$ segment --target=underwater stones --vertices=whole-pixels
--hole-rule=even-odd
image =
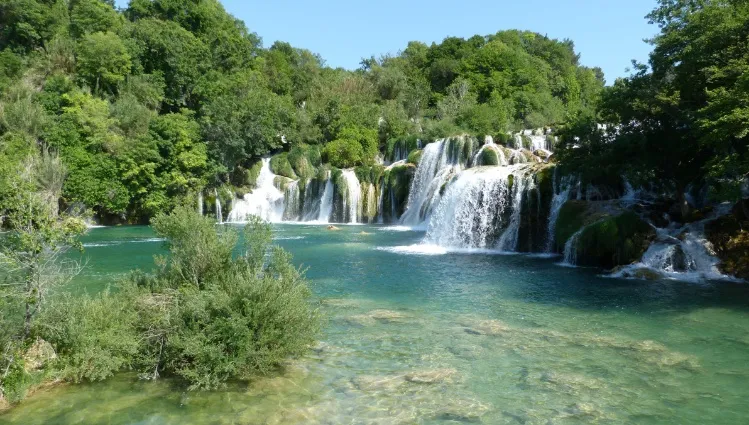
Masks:
[[[467,325],[464,330],[467,334],[480,335],[497,336],[505,334],[511,330],[509,326],[502,322],[497,320],[482,320],[475,323]]]
[[[38,338],[26,352],[23,358],[26,372],[36,371],[44,367],[45,364],[53,360],[57,359],[57,355],[54,349],[50,343],[44,340]]]
[[[333,225],[329,225],[325,228],[329,231],[339,231],[342,230],[338,227]]]
[[[405,375],[405,380],[412,383],[423,384],[432,384],[451,381],[457,376],[457,370],[450,368],[445,368],[443,369],[438,369],[418,371],[410,372]]]
[[[338,298],[326,298],[321,301],[321,304],[328,306],[343,308],[354,308],[359,307],[361,301],[348,299]]]
[[[373,376],[365,375],[353,378],[352,381],[353,385],[358,389],[362,391],[392,391],[405,384],[406,382],[403,375],[383,376]]]
[[[476,400],[460,399],[449,399],[438,407],[434,413],[433,418],[438,420],[460,422],[481,422],[482,417],[490,410],[490,407]]]
[[[705,235],[713,246],[716,255],[721,261],[718,267],[721,272],[734,276],[740,279],[749,280],[749,199],[744,199],[735,204],[730,214],[724,215],[705,224]]]
[[[540,374],[539,381],[549,388],[556,390],[561,390],[565,392],[578,394],[582,391],[590,392],[594,392],[606,386],[604,382],[598,379],[579,374],[570,373],[548,372]]]
[[[363,325],[371,325],[377,323],[394,323],[401,322],[408,317],[408,316],[400,312],[382,309],[377,309],[364,314],[352,316],[348,319],[355,323]]]

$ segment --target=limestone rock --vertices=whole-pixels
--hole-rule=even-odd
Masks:
[[[457,373],[456,369],[448,368],[443,369],[439,369],[418,371],[410,372],[405,375],[405,380],[412,383],[427,384],[431,384],[444,382],[453,380]]]

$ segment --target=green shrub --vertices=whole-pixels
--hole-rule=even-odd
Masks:
[[[328,163],[337,168],[350,168],[362,164],[364,152],[362,147],[356,140],[342,139],[338,139],[328,143],[325,147],[325,156]]]
[[[131,299],[125,294],[114,294],[104,293],[96,297],[64,295],[45,311],[39,322],[37,329],[38,336],[47,341],[54,347],[58,357],[54,366],[59,377],[68,381],[75,382],[103,380],[132,365],[138,353],[140,337],[135,329],[138,318]]]
[[[317,312],[309,307],[310,292],[303,274],[292,264],[290,255],[278,247],[270,247],[271,231],[269,226],[255,219],[245,227],[239,256],[231,255],[239,236],[231,227],[217,230],[212,220],[199,216],[186,207],[179,207],[169,215],[161,215],[153,221],[156,232],[167,239],[171,256],[157,260],[160,266],[156,275],[133,275],[126,284],[125,292],[135,294],[142,344],[138,367],[143,373],[154,377],[162,373],[176,375],[186,380],[192,389],[209,389],[221,387],[227,380],[251,378],[254,374],[270,372],[292,355],[300,354],[312,343],[318,327]]]

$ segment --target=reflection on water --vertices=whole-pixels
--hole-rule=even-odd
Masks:
[[[168,379],[149,384],[125,375],[104,383],[56,388],[42,392],[0,419],[3,424],[446,424],[454,423],[535,424],[629,423],[634,424],[737,424],[749,417],[749,364],[746,360],[749,347],[749,291],[745,285],[718,283],[641,282],[599,278],[596,271],[556,267],[551,259],[471,253],[443,253],[439,255],[405,255],[392,247],[415,246],[423,235],[413,232],[393,232],[374,227],[348,227],[332,233],[319,226],[277,226],[275,240],[295,254],[295,261],[308,267],[313,289],[328,320],[319,342],[304,358],[291,360],[282,373],[214,392],[186,392]],[[163,249],[160,243],[126,243],[155,237],[147,228],[94,229],[85,243],[116,242],[87,249],[90,267],[72,289],[93,292],[132,267],[150,268],[151,257]]]

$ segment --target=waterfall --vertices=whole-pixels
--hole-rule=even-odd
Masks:
[[[333,209],[333,203],[334,187],[329,175],[328,176],[320,203],[320,208],[318,217],[317,221],[326,223],[329,222]]]
[[[583,227],[570,237],[565,244],[564,251],[564,264],[571,266],[577,265],[577,244],[580,236],[586,227]]]
[[[302,205],[298,181],[289,182],[284,192],[284,200],[283,221],[299,221],[302,213],[301,209]]]
[[[563,176],[559,185],[557,182],[557,169],[555,166],[553,180],[553,186],[554,196],[552,200],[548,223],[546,253],[554,253],[554,244],[556,225],[562,206],[569,200],[570,194],[574,180],[573,176]]]
[[[720,260],[715,256],[712,246],[704,234],[704,224],[710,221],[726,212],[724,208],[718,208],[711,216],[701,221],[680,226],[674,224],[665,228],[656,228],[657,236],[655,240],[648,248],[639,262],[625,267],[612,275],[618,277],[631,277],[639,269],[645,268],[653,271],[665,277],[683,280],[700,282],[706,279],[731,279],[721,273],[718,267]]]
[[[325,174],[325,179],[309,179],[306,183],[306,188],[304,192],[303,208],[301,214],[301,220],[305,222],[309,222],[328,223],[333,209],[333,200],[334,188],[331,179],[331,174],[328,170]]]
[[[419,225],[427,220],[433,207],[437,204],[435,197],[441,196],[443,188],[450,178],[462,170],[470,155],[465,155],[467,151],[471,151],[472,140],[465,137],[450,139],[442,139],[427,145],[422,151],[422,155],[410,188],[405,212],[401,219],[401,223],[409,225]]]
[[[526,175],[522,171],[513,175],[513,179],[512,212],[509,224],[507,228],[502,234],[497,247],[504,251],[515,251],[517,248],[521,218],[522,204],[522,200],[526,190],[532,183],[532,176]]]
[[[270,169],[270,158],[263,158],[261,170],[257,180],[256,187],[252,192],[245,194],[243,198],[237,201],[228,216],[228,221],[233,222],[246,222],[249,216],[257,216],[264,220],[272,222],[278,222],[282,220],[284,209],[284,194],[279,189],[275,187],[274,182],[276,176]]]
[[[361,191],[361,185],[354,171],[352,170],[342,170],[342,175],[346,185],[346,195],[344,198],[344,203],[343,208],[346,215],[344,220],[349,223],[358,223],[359,211],[360,211]]]
[[[223,217],[221,203],[220,197],[219,197],[217,189],[214,188],[214,192],[216,209],[217,223],[222,224],[223,222]]]
[[[480,167],[461,172],[448,187],[430,219],[425,240],[429,243],[450,247],[465,248],[495,248],[502,230],[507,227],[508,191],[508,181],[514,167]]]
[[[204,206],[203,191],[202,193],[202,190],[198,192],[197,207],[197,211],[200,216],[203,216]]]
[[[384,201],[385,185],[385,181],[384,177],[380,179],[380,188],[378,197],[377,208],[377,224],[384,224]]]

